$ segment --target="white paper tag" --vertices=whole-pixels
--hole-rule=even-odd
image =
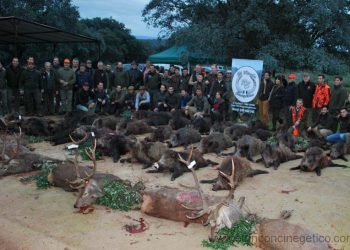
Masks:
[[[153,167],[158,170],[159,168],[159,164],[157,162],[153,164]]]
[[[92,130],[91,135],[93,137],[95,137],[95,134]]]
[[[19,120],[21,120],[21,115],[19,115]]]
[[[72,145],[67,146],[68,151],[69,150],[78,148],[78,145],[74,144],[70,144]]]
[[[193,161],[188,165],[188,169],[192,169],[196,164],[196,161],[195,160]]]

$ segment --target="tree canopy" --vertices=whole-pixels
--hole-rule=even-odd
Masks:
[[[98,39],[101,43],[101,60],[107,61],[113,63],[120,60],[124,62],[134,60],[144,60],[147,56],[147,51],[142,43],[138,42],[135,37],[131,35],[130,30],[126,29],[125,25],[111,18],[106,18],[80,19],[80,15],[77,7],[73,5],[71,0],[38,0],[34,1],[28,0],[0,0],[0,12],[2,16],[16,16],[28,20],[53,26],[62,29],[66,31],[90,36]],[[76,57],[83,60],[89,59],[98,60],[98,48],[93,44],[58,44],[56,55],[63,57]],[[37,45],[27,45],[20,45],[20,57],[25,57],[29,55],[34,55],[39,62],[46,60],[52,60],[53,54],[53,50],[52,45],[47,45],[43,44]],[[0,46],[0,58],[11,58],[13,55],[13,47],[9,46]]]
[[[350,41],[350,0],[335,0],[331,1],[315,0],[250,0],[246,1],[232,0],[151,0],[143,10],[144,21],[151,25],[162,29],[162,34],[169,37],[177,44],[185,44],[193,50],[197,50],[208,54],[217,60],[229,62],[232,58],[252,58],[263,59],[266,65],[272,69],[277,67],[321,70],[328,73],[340,73],[349,69],[345,63],[349,63]]]

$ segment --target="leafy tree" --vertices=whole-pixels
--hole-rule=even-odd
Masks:
[[[177,44],[185,44],[191,48],[205,53],[217,61],[223,60],[229,62],[232,57],[241,58],[265,58],[271,66],[276,66],[292,68],[316,68],[317,60],[307,60],[317,50],[323,51],[329,60],[336,60],[343,66],[345,60],[349,60],[350,42],[350,0],[325,1],[319,0],[250,0],[246,1],[232,0],[220,1],[198,0],[151,0],[146,6],[143,11],[144,20],[149,24],[162,29],[162,35],[170,35],[170,39]],[[332,71],[331,66],[324,69]]]

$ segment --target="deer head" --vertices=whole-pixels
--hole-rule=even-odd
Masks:
[[[93,178],[96,172],[96,166],[97,168],[96,159],[96,146],[97,142],[95,138],[94,141],[93,146],[86,150],[86,152],[89,158],[93,163],[93,168],[91,173],[84,172],[84,177],[81,176],[81,173],[78,160],[79,152],[78,148],[76,149],[73,163],[75,168],[76,178],[75,180],[70,182],[71,188],[78,190],[78,194],[77,199],[74,205],[75,208],[79,208],[87,206],[94,202],[95,199],[101,196],[103,196],[103,192],[96,181]],[[70,136],[71,139],[74,144],[78,145],[85,141],[88,137],[88,134],[85,134],[84,138],[78,141],[76,141]]]
[[[232,159],[232,173],[230,176],[220,171],[218,173],[227,179],[231,188],[227,197],[221,202],[212,206],[209,206],[207,201],[204,196],[204,193],[199,183],[198,178],[194,169],[195,162],[190,162],[191,160],[193,148],[192,148],[188,159],[186,160],[183,159],[180,154],[178,154],[179,160],[188,166],[193,176],[195,182],[195,186],[198,191],[202,201],[202,209],[188,207],[182,204],[183,207],[192,211],[191,215],[187,215],[187,218],[192,219],[197,219],[206,215],[207,219],[202,225],[206,225],[210,224],[211,229],[210,231],[209,240],[212,241],[215,239],[215,235],[216,229],[225,226],[231,228],[234,223],[239,220],[242,214],[241,209],[243,205],[244,201],[244,197],[240,198],[238,203],[233,202],[234,193],[236,186],[234,179],[235,168],[233,158]]]

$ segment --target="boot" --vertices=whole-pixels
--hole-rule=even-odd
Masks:
[[[345,144],[350,145],[350,133],[345,133]]]

